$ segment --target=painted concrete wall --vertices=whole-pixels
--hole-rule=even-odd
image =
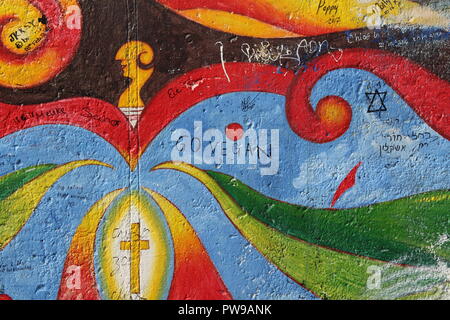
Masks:
[[[103,1],[71,0],[2,0],[0,6],[0,299],[448,299],[450,251],[449,232],[449,148],[450,144],[449,1],[373,0],[125,0]]]

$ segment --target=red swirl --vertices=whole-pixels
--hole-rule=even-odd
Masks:
[[[289,124],[293,131],[302,138],[311,142],[322,143],[333,141],[346,132],[350,124],[352,112],[350,104],[342,98],[334,96],[328,96],[320,100],[315,111],[309,100],[313,88],[317,81],[330,71],[346,68],[353,68],[368,71],[376,75],[397,92],[419,116],[433,129],[445,138],[450,140],[450,124],[449,119],[450,103],[450,84],[417,64],[403,57],[384,51],[368,49],[344,49],[340,60],[336,63],[336,57],[330,54],[319,57],[311,61],[310,65],[314,65],[314,68],[309,68],[295,78],[287,93],[286,111]]]
[[[76,0],[28,0],[23,2],[30,4],[42,14],[37,23],[36,19],[31,19],[23,12],[25,8],[15,8],[13,2],[10,3],[6,0],[0,12],[0,24],[1,32],[10,23],[18,21],[21,26],[26,26],[18,29],[35,28],[39,24],[45,25],[47,31],[36,45],[31,40],[23,45],[28,45],[32,42],[27,51],[20,54],[12,51],[6,47],[5,39],[0,40],[0,68],[2,75],[0,82],[1,86],[17,88],[23,88],[32,87],[49,81],[65,68],[71,61],[78,47],[81,36],[81,11]]]

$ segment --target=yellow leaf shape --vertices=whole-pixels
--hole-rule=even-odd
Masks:
[[[60,178],[69,172],[80,167],[90,165],[99,165],[112,168],[111,166],[99,161],[93,160],[83,160],[79,161],[74,161],[57,167],[43,174],[27,183],[22,187],[0,202],[0,251],[14,238],[26,223],[45,194]]]

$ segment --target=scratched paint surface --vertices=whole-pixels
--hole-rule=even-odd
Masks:
[[[115,0],[107,3],[83,0],[2,0],[0,8],[0,300],[25,299],[97,300],[102,299],[238,299],[249,300],[272,299],[450,299],[450,177],[448,172],[450,143],[449,1],[419,0],[219,0]]]

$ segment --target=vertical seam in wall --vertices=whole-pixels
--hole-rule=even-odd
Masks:
[[[133,0],[134,5],[135,17],[136,39],[138,42],[139,38],[139,16],[137,0]],[[139,151],[141,147],[140,142],[139,127],[141,115],[141,113],[138,118],[134,129],[136,134],[136,141],[138,153],[139,156],[140,152]],[[141,173],[140,175],[141,167],[139,161],[139,159],[137,159],[136,169],[137,171],[137,188],[140,189],[141,183],[140,184],[141,178]],[[137,72],[137,82],[140,83],[139,78],[141,73]],[[140,59],[138,56],[138,63],[136,64],[136,68],[139,68]],[[140,92],[141,88],[139,88],[137,94],[138,97],[140,97]],[[144,103],[144,110],[145,108],[145,101]]]
[[[129,191],[128,192],[132,189],[132,169],[130,166],[133,160],[132,159],[132,149],[131,151],[132,145],[132,132],[130,129],[128,132],[128,155],[129,159],[128,174],[128,187]],[[130,0],[126,0],[127,29],[127,40],[126,38],[127,44],[132,38],[132,34],[131,36],[133,19],[130,9]],[[127,217],[128,221],[128,225],[131,225],[132,221],[131,212],[131,197],[128,197],[128,205],[127,203],[128,211]],[[130,103],[130,95],[128,95],[128,106]],[[128,123],[128,126],[130,126],[130,123]]]

